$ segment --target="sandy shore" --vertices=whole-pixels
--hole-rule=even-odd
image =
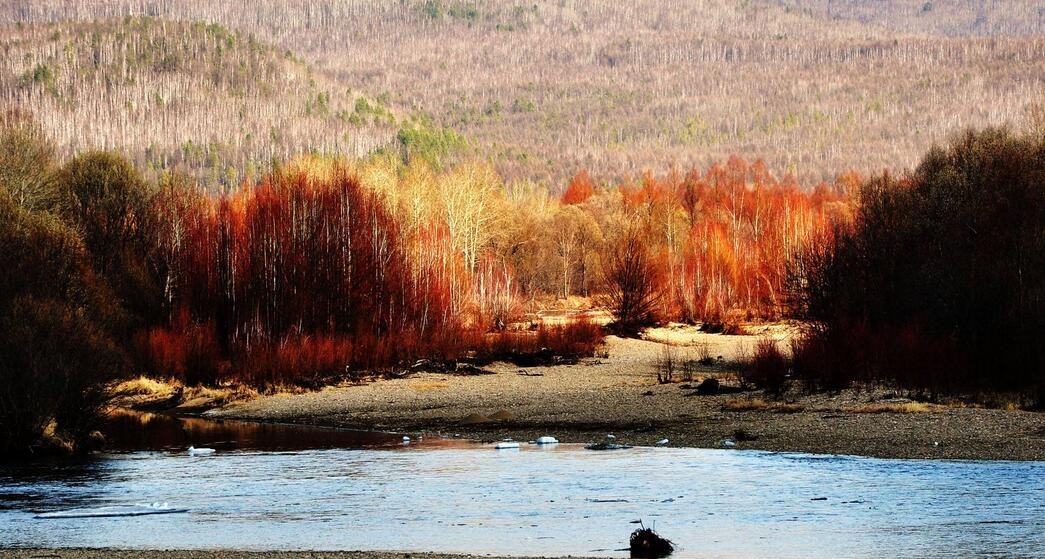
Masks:
[[[674,346],[677,359],[710,354],[718,363],[697,372],[697,378],[709,376],[732,382],[729,362],[758,340],[753,336],[710,335],[688,330],[663,329],[651,332],[646,340],[607,338],[606,356],[573,365],[523,369],[506,363],[489,367],[496,374],[473,376],[421,373],[407,378],[328,388],[314,393],[270,396],[206,412],[208,417],[270,421],[457,436],[493,440],[509,437],[526,441],[547,433],[565,442],[597,441],[610,431],[631,444],[651,444],[666,437],[672,446],[721,447],[724,439],[739,436],[738,448],[902,458],[1045,460],[1045,413],[949,406],[915,406],[915,413],[866,413],[869,406],[904,409],[903,400],[888,399],[886,391],[846,391],[839,394],[790,394],[780,403],[753,392],[738,394],[696,395],[695,381],[658,384],[655,373],[667,339],[684,346]],[[783,342],[789,332],[780,326],[761,332]],[[752,400],[751,410],[731,409]]]
[[[479,556],[447,554],[358,551],[342,552],[286,552],[282,551],[260,552],[250,552],[227,550],[186,551],[174,550],[150,550],[146,551],[132,550],[88,549],[4,549],[0,546],[0,557],[7,559],[462,559],[479,558]],[[480,556],[483,559],[497,559],[492,556]]]

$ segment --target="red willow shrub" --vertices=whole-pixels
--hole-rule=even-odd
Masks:
[[[647,173],[639,185],[625,184],[619,188],[627,222],[641,233],[639,242],[647,252],[648,277],[660,277],[661,291],[653,310],[638,314],[692,322],[699,321],[728,327],[751,319],[775,319],[791,311],[787,287],[789,271],[807,246],[827,242],[833,234],[833,224],[850,220],[848,193],[855,178],[852,173],[842,174],[835,185],[803,188],[789,175],[778,181],[761,160],[751,164],[734,155],[724,164],[715,164],[703,173],[694,168],[683,176],[675,172],[659,178]],[[625,243],[618,241],[608,248],[606,258],[614,271],[624,269],[620,255],[635,254],[620,247]],[[617,282],[610,278],[611,295]]]
[[[931,397],[961,388],[957,382],[969,374],[970,356],[949,336],[932,335],[923,327],[872,327],[866,322],[844,322],[826,327],[816,324],[803,336],[792,342],[792,368],[796,377],[803,380],[809,390],[837,390],[845,388],[854,383],[885,384],[927,392]]]
[[[558,358],[569,360],[593,356],[605,336],[601,326],[590,321],[581,319],[569,321],[561,325],[541,323],[535,330],[525,331],[505,331],[488,334],[477,352],[477,359],[482,362],[502,360],[526,366],[551,364]]]
[[[581,170],[572,178],[561,198],[561,203],[565,205],[580,204],[585,202],[595,194],[595,186],[594,182],[586,170]]]
[[[433,281],[418,282],[393,218],[380,201],[344,171],[334,171],[329,178],[318,179],[301,172],[274,174],[255,186],[216,199],[185,191],[164,192],[157,206],[168,210],[164,251],[169,257],[168,297],[176,318],[169,327],[149,332],[147,346],[157,373],[207,381],[226,380],[217,365],[200,366],[199,357],[204,354],[216,363],[219,354],[232,361],[225,377],[268,384],[342,373],[347,369],[381,368],[407,361],[426,349],[418,340],[445,339],[439,332],[457,327],[443,307],[447,297],[433,297]]]
[[[355,356],[353,340],[343,336],[319,334],[309,335],[290,334],[276,345],[266,344],[241,351],[236,360],[236,379],[255,386],[276,386],[294,384],[317,388],[326,380],[345,373],[346,365],[352,362]]]
[[[484,255],[470,271],[453,245],[445,224],[433,219],[404,234],[385,201],[344,170],[335,169],[323,178],[299,171],[276,173],[256,185],[214,198],[189,189],[165,188],[155,201],[165,265],[170,322],[140,336],[144,360],[154,374],[177,377],[191,383],[244,382],[259,386],[294,384],[314,386],[341,376],[355,376],[408,367],[420,358],[448,362],[478,354],[497,358],[548,351],[576,356],[593,353],[602,331],[585,324],[543,328],[521,336],[506,331],[507,323],[517,310],[510,266]],[[492,342],[487,331],[502,331]]]
[[[154,328],[140,336],[139,353],[145,356],[146,365],[151,371],[192,384],[215,381],[224,376],[227,368],[223,363],[222,354],[212,321],[201,324],[189,323],[186,312],[179,315],[186,318],[177,320],[169,327]]]
[[[617,332],[626,335],[637,335],[640,329],[658,321],[663,293],[664,274],[654,255],[644,243],[637,229],[629,228],[613,244],[609,252],[605,269],[605,282],[616,319],[611,327]]]

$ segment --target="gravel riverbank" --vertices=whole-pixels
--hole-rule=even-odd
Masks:
[[[489,367],[494,374],[470,376],[422,373],[407,378],[328,388],[318,392],[264,397],[206,412],[205,417],[281,422],[455,436],[491,440],[509,437],[526,441],[541,435],[553,435],[565,442],[594,442],[610,431],[631,444],[651,444],[666,437],[672,446],[721,447],[725,438],[737,438],[737,448],[902,458],[1045,460],[1045,414],[973,407],[908,405],[882,391],[847,391],[837,394],[793,394],[780,403],[756,393],[697,395],[696,381],[659,384],[656,378],[657,363],[663,358],[664,344],[654,341],[609,337],[606,346],[607,356],[572,365],[522,369],[506,363]],[[713,357],[717,364],[697,373],[730,382],[729,362],[756,342],[755,337],[662,332],[659,339],[674,335],[688,345],[674,348],[675,358],[691,358],[696,351]],[[777,330],[763,333],[779,337],[787,333]]]

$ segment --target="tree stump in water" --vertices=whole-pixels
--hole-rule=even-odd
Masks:
[[[630,557],[634,558],[653,559],[658,559],[669,556],[674,550],[674,544],[670,541],[658,535],[653,529],[643,527],[631,533],[630,542]]]

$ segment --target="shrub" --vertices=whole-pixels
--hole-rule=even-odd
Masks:
[[[608,262],[604,271],[606,285],[616,321],[610,326],[613,330],[623,335],[635,335],[644,327],[656,324],[659,320],[658,309],[663,293],[663,273],[637,229],[629,228],[611,246],[608,257]]]
[[[821,385],[842,386],[854,380],[895,381],[903,387],[939,393],[1045,389],[1045,260],[1045,190],[1040,185],[1045,172],[1045,136],[1015,136],[1007,130],[966,131],[945,149],[932,148],[912,175],[899,180],[886,175],[864,184],[854,225],[837,229],[833,245],[810,251],[802,258],[799,297],[804,315],[816,325],[794,351],[799,375]]]
[[[594,356],[598,345],[605,339],[602,327],[588,320],[580,319],[560,325],[549,325],[542,323],[533,331],[506,331],[487,335],[485,343],[478,353],[478,359],[484,362],[503,360],[526,366],[544,365],[575,361],[580,358]]]
[[[31,213],[15,205],[5,191],[0,190],[0,278],[0,453],[17,456],[29,453],[41,442],[46,428],[53,427],[56,435],[75,443],[85,437],[105,400],[105,385],[127,371],[124,355],[117,349],[108,332],[108,326],[119,321],[119,310],[91,272],[83,246],[73,231],[50,216]]]
[[[661,350],[661,355],[657,365],[657,379],[659,384],[664,384],[673,382],[676,373],[679,369],[681,365],[675,354],[674,347],[669,344],[663,344]]]
[[[604,339],[604,334],[601,326],[589,320],[583,319],[576,319],[561,325],[542,325],[537,328],[537,340],[540,347],[549,349],[558,355],[566,356],[589,357],[594,355],[597,347]]]
[[[762,338],[756,345],[753,355],[741,361],[738,365],[738,376],[742,387],[747,387],[753,385],[765,390],[769,395],[778,396],[783,393],[787,386],[791,364],[790,360],[784,355],[775,341],[768,338]]]
[[[234,363],[234,370],[238,379],[253,386],[264,387],[274,387],[294,385],[310,388],[318,388],[327,380],[344,376],[346,369],[354,360],[352,341],[343,336],[321,335],[292,335],[283,339],[278,345],[243,352],[242,357]]]
[[[68,162],[60,171],[57,178],[57,207],[60,217],[78,233],[84,244],[93,269],[111,288],[121,304],[140,325],[154,323],[160,319],[163,296],[159,274],[151,260],[155,248],[153,216],[150,205],[151,194],[141,175],[125,157],[112,152],[87,152]]]
[[[96,427],[96,420],[107,399],[106,385],[127,370],[122,355],[105,333],[74,308],[63,302],[20,298],[0,309],[0,423],[3,427],[0,437],[0,453],[16,455],[28,454],[40,442],[45,429],[53,423],[57,435],[74,443],[84,440],[87,434]]]
[[[188,385],[192,385],[217,382],[222,376],[222,353],[218,343],[213,323],[195,324],[184,321],[180,321],[170,328],[154,328],[146,334],[144,353],[147,368],[153,375],[176,379]]]
[[[29,211],[49,210],[55,203],[55,180],[56,169],[54,145],[46,139],[40,127],[30,119],[17,112],[0,113],[0,189],[5,189],[17,205]]]

